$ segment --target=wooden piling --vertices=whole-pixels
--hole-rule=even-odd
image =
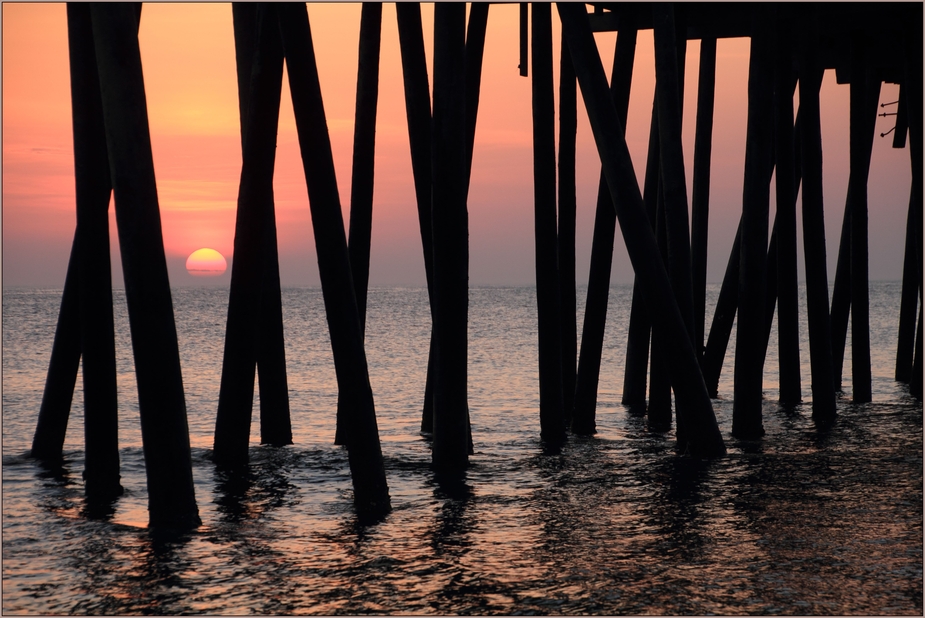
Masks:
[[[369,272],[373,201],[376,121],[378,98],[380,41],[381,37],[381,3],[363,3],[361,11],[361,16],[354,132],[348,244],[355,294],[362,332],[365,337],[367,299]],[[335,444],[346,444],[348,417],[341,394],[339,391]]]
[[[374,514],[389,511],[390,503],[366,358],[334,168],[307,11],[304,5],[280,4],[278,11],[294,113],[308,191],[319,272],[339,391],[347,397],[345,403],[350,414],[350,429],[347,433],[347,448],[354,490],[354,502],[358,512]]]
[[[871,374],[868,273],[868,222],[867,189],[872,148],[881,86],[879,79],[872,76],[867,65],[866,41],[857,40],[852,47],[852,79],[850,89],[850,159],[849,190],[851,194],[851,280],[852,384],[852,398],[855,403],[871,402],[872,397]]]
[[[259,332],[257,346],[257,373],[260,395],[260,425],[261,443],[282,446],[292,443],[291,426],[286,369],[278,256],[278,248],[274,201],[271,193],[263,209],[265,216],[262,252],[263,273],[261,279]],[[251,83],[251,70],[258,39],[257,3],[237,3],[232,5],[234,31],[242,149],[243,154]]]
[[[796,77],[793,70],[791,22],[784,6],[778,23],[775,59],[776,117],[776,211],[774,225],[776,236],[776,280],[778,327],[779,400],[787,405],[802,401],[800,365],[796,206],[798,181],[794,163],[794,125],[793,94]]]
[[[222,467],[247,464],[258,350],[261,346],[262,322],[270,317],[261,312],[264,288],[265,261],[276,257],[267,255],[267,226],[276,226],[272,210],[276,143],[283,68],[283,53],[274,6],[261,6],[254,11],[247,5],[233,5],[236,41],[243,48],[238,65],[240,87],[247,88],[238,94],[246,103],[238,107],[248,115],[242,119],[243,146],[242,169],[237,202],[234,248],[221,380],[212,459]],[[257,35],[250,61],[246,60],[249,35],[256,30]]]
[[[587,291],[574,403],[572,412],[571,431],[578,434],[589,435],[596,432],[595,415],[610,283],[616,225],[616,215],[605,176],[602,171],[599,180]],[[625,128],[637,38],[637,30],[630,25],[618,33],[610,84],[610,90],[621,124]],[[645,404],[645,359],[643,363],[641,403]],[[646,324],[645,339],[648,347],[648,324]],[[569,47],[563,38],[563,47]]]
[[[685,329],[683,320],[674,297],[668,275],[659,257],[657,244],[648,221],[620,121],[613,104],[584,7],[572,4],[557,4],[558,10],[566,36],[606,177],[629,256],[644,292],[655,324],[663,327],[667,335],[677,342],[677,353],[669,357],[671,376],[677,398],[685,400],[690,410],[690,433],[686,451],[697,457],[719,456],[726,452],[700,370],[698,360]]]
[[[831,331],[833,370],[833,379],[836,391],[842,391],[842,378],[844,357],[850,313],[851,289],[850,265],[851,241],[851,202],[847,198],[843,218],[833,286],[831,309]]]
[[[649,374],[649,392],[646,411],[648,430],[658,432],[667,432],[671,429],[672,405],[670,374],[666,358],[671,352],[670,340],[666,339],[664,332],[656,324],[651,325],[651,346]],[[671,279],[668,256],[668,235],[664,199],[664,191],[661,179],[664,171],[659,162],[657,197],[655,234],[661,258]]]
[[[468,465],[467,347],[468,285],[468,217],[466,201],[465,26],[465,4],[439,4],[435,5],[434,29],[433,169],[432,212],[433,242],[433,306],[435,350],[434,421],[433,464],[438,470],[461,471]]]
[[[702,360],[703,374],[708,391],[711,397],[716,398],[718,394],[718,384],[738,304],[738,278],[741,247],[742,224],[740,220],[730,253],[713,316]]]
[[[575,158],[577,134],[577,83],[566,43],[563,39],[560,44],[558,190],[558,250],[559,302],[561,315],[560,332],[561,363],[563,391],[563,409],[565,426],[575,429],[573,424],[577,375],[577,308],[575,248],[576,210]]]
[[[672,4],[653,4],[653,13],[656,59],[658,117],[659,124],[661,185],[663,189],[664,217],[667,241],[667,265],[671,282],[692,348],[696,351],[699,346],[695,341],[690,234],[687,194],[681,137],[681,99],[683,90],[678,83],[683,83],[683,63],[679,61],[687,39],[675,31],[675,16]],[[680,446],[684,447],[686,439],[686,401],[679,400],[676,404],[678,438]],[[667,341],[666,355],[672,353],[672,343]]]
[[[705,293],[707,261],[710,183],[716,60],[716,37],[706,37],[701,40],[699,67],[698,96],[695,132],[691,219],[691,261],[694,310],[694,335],[695,351],[702,355],[704,343],[705,311]]]
[[[433,318],[433,236],[431,215],[432,163],[432,123],[430,91],[425,57],[420,3],[408,2],[395,4],[402,64],[403,79],[413,176],[424,260],[429,302]],[[422,415],[421,432],[433,433],[433,396],[435,349],[432,329],[429,349]]]
[[[925,304],[923,296],[923,169],[922,143],[923,137],[922,115],[923,111],[922,86],[922,31],[918,25],[922,19],[919,11],[919,19],[909,23],[904,34],[905,60],[906,59],[904,92],[908,93],[908,110],[910,157],[912,172],[912,195],[915,238],[915,255],[918,266],[918,283],[920,307],[912,372],[910,383],[910,394],[921,401],[923,396],[923,318],[922,309]]]
[[[811,30],[803,37],[799,73],[802,161],[802,212],[804,255],[811,370],[812,416],[816,422],[824,425],[834,421],[836,412],[827,280],[822,175],[822,152],[819,101],[819,93],[823,72],[816,62],[814,43],[810,38],[816,33]]]
[[[84,393],[85,469],[85,488],[88,496],[106,498],[121,494],[118,434],[118,411],[114,325],[109,242],[109,205],[112,189],[89,5],[72,4],[67,6],[75,169],[79,287],[80,345]]]
[[[162,237],[137,33],[138,19],[135,7],[127,4],[92,4],[91,12],[111,177],[113,187],[139,399],[142,437],[146,468],[151,526],[188,527],[200,524],[193,488],[189,439],[176,333]]]
[[[638,277],[634,276],[633,296],[628,331],[624,372],[624,390],[621,402],[632,411],[646,412],[646,378],[649,362],[650,335],[652,327],[647,308],[644,301],[642,287]],[[659,149],[657,109],[657,102],[653,97],[653,110],[651,115],[646,167],[643,192],[645,211],[654,234],[656,228],[657,207],[660,181],[659,176]]]
[[[915,237],[913,205],[913,200],[910,194],[910,202],[907,216],[903,271],[895,372],[895,380],[909,383],[912,373],[912,367],[914,355],[916,320],[916,310],[918,302],[918,277],[919,267],[915,260]]]
[[[747,138],[743,205],[741,224],[741,243],[735,361],[733,419],[733,436],[744,439],[754,439],[763,435],[762,413],[763,357],[760,342],[764,319],[766,249],[768,242],[769,180],[765,171],[771,167],[773,74],[772,43],[768,21],[772,17],[768,9],[756,8],[753,24],[749,62]]]
[[[47,374],[35,432],[30,453],[33,458],[52,462],[61,460],[71,405],[80,361],[81,345],[79,291],[78,237],[76,233],[70,256]]]
[[[565,436],[565,418],[563,409],[559,293],[559,279],[556,261],[557,225],[556,216],[554,94],[553,90],[551,8],[548,4],[533,4],[531,12],[532,35],[531,40],[533,123],[536,289],[537,303],[541,438],[548,443],[561,443]]]

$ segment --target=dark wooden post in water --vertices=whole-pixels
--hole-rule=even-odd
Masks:
[[[61,459],[73,395],[80,361],[81,345],[79,293],[78,237],[75,233],[67,271],[43,395],[30,455],[40,460],[57,461]]]
[[[918,19],[908,24],[908,28],[905,34],[906,82],[908,93],[909,142],[912,170],[912,208],[914,222],[916,263],[918,264],[918,284],[920,305],[914,357],[910,387],[910,394],[921,401],[923,396],[923,314],[922,309],[925,304],[923,296],[923,231],[923,164],[922,147],[923,133],[922,118],[923,110],[922,77],[922,32],[918,25],[921,21],[921,13],[917,12]]]
[[[433,160],[432,218],[433,236],[433,306],[435,349],[434,422],[433,465],[439,469],[456,472],[468,466],[467,350],[468,282],[468,215],[466,205],[466,185],[465,34],[465,6],[461,4],[437,4],[435,8],[434,39]]]
[[[560,48],[558,191],[558,250],[559,302],[561,315],[560,336],[563,395],[563,408],[566,426],[572,426],[577,374],[577,309],[575,248],[576,208],[575,162],[577,131],[577,84],[566,42],[562,38]]]
[[[851,293],[850,261],[851,245],[851,204],[850,199],[846,199],[837,258],[832,297],[831,310],[831,332],[833,367],[833,378],[836,391],[842,391],[842,383],[843,365],[850,311]]]
[[[382,513],[391,509],[363,341],[333,161],[306,6],[286,3],[278,5],[279,17],[293,106],[307,186],[322,290],[332,346],[339,392],[344,395],[350,421],[346,437],[356,508],[361,513]]]
[[[571,429],[574,433],[589,435],[596,432],[595,416],[601,360],[608,302],[616,225],[616,215],[611,194],[602,171],[599,181],[594,223],[588,286],[583,325],[574,404],[572,414]],[[611,76],[610,91],[622,126],[625,130],[637,37],[637,30],[629,25],[618,33]],[[645,404],[645,364],[643,364],[642,404]],[[648,324],[646,324],[645,347],[648,348]],[[567,43],[563,40],[563,47],[567,49]]]
[[[667,264],[672,286],[692,348],[696,351],[699,345],[695,340],[691,261],[690,230],[688,220],[687,195],[681,138],[681,91],[680,84],[683,80],[683,65],[679,60],[681,46],[686,44],[686,37],[678,37],[675,28],[675,16],[672,4],[654,4],[653,9],[656,61],[658,116],[659,128],[661,185],[663,190],[665,225],[667,237]],[[686,440],[686,401],[679,399],[676,404],[678,421],[677,426],[679,444],[684,447]],[[665,353],[672,354],[671,348],[666,346]],[[673,342],[664,341],[671,347]]]
[[[261,312],[265,260],[276,260],[276,254],[266,255],[267,226],[275,226],[273,214],[273,179],[283,63],[283,58],[275,7],[233,5],[236,39],[242,51],[238,65],[239,81],[247,90],[238,92],[243,103],[240,107],[247,115],[242,118],[243,159],[236,218],[234,250],[221,383],[216,421],[213,457],[217,464],[227,466],[247,464],[258,349],[261,345],[261,322],[270,317]],[[252,47],[251,60],[246,62],[248,35],[257,30],[257,43]],[[275,294],[279,297],[278,285]]]
[[[672,383],[678,399],[683,400],[690,411],[687,450],[694,456],[718,456],[725,453],[725,448],[700,371],[698,360],[691,344],[666,271],[659,257],[657,245],[646,215],[620,121],[609,93],[606,79],[596,48],[587,15],[583,6],[570,4],[557,4],[558,9],[591,123],[616,212],[631,261],[641,283],[655,324],[661,326],[677,346],[676,353],[669,356]]]
[[[774,227],[776,234],[776,282],[777,294],[780,402],[790,404],[802,401],[800,367],[796,207],[797,178],[794,167],[793,129],[794,125],[793,98],[794,83],[791,35],[791,20],[783,7],[778,24],[776,59],[776,125],[777,129],[776,166],[776,211]],[[772,315],[770,311],[765,318],[770,319]]]
[[[284,343],[275,210],[272,192],[263,207],[262,268],[259,329],[256,357],[257,372],[260,389],[260,430],[262,443],[282,446],[292,442]],[[258,43],[259,28],[257,14],[257,5],[253,3],[232,4],[235,38],[235,47],[242,145],[243,154],[251,88],[252,66]]]
[[[108,208],[112,189],[89,5],[67,4],[71,72],[71,97],[73,114],[77,211],[77,239],[79,271],[79,306],[85,413],[85,481],[87,495],[105,497],[121,494],[118,442],[118,414],[114,328],[110,257]]]
[[[646,413],[646,376],[648,369],[651,326],[651,322],[643,296],[641,282],[635,276],[627,341],[622,404],[629,406],[631,412]],[[657,103],[653,98],[653,110],[651,116],[646,169],[644,181],[644,206],[652,231],[656,229],[657,206],[660,182],[659,175],[659,149]]]
[[[695,135],[691,217],[691,259],[694,311],[694,336],[695,350],[700,356],[704,343],[705,311],[705,293],[707,261],[710,185],[716,58],[716,37],[710,37],[701,39],[699,67],[698,96]]]
[[[395,4],[402,63],[403,79],[413,174],[429,301],[433,317],[433,235],[431,217],[432,159],[432,121],[429,84],[426,65],[420,7],[419,3],[408,2]],[[428,360],[422,416],[421,432],[433,432],[433,395],[435,350],[432,330]]]
[[[60,460],[80,359],[83,355],[83,371],[85,414],[85,489],[88,496],[105,498],[120,494],[122,490],[119,480],[118,425],[113,313],[110,272],[108,213],[111,185],[89,5],[69,4],[67,8],[73,128],[74,133],[77,227],[68,268],[47,380],[32,450],[33,457],[48,460]]]
[[[375,145],[381,29],[381,3],[363,3],[361,11],[361,16],[352,168],[350,218],[348,244],[354,288],[361,328],[365,337],[366,315],[370,254],[374,180]],[[342,395],[339,391],[335,444],[345,444],[348,414],[345,408]]]
[[[768,9],[756,8],[750,50],[748,88],[748,111],[744,195],[741,225],[741,243],[735,364],[733,422],[733,435],[745,439],[754,439],[764,434],[762,423],[762,410],[763,356],[761,343],[764,321],[766,248],[768,241],[769,182],[765,171],[770,168],[773,82],[772,42],[767,22],[771,15]]]
[[[912,375],[912,368],[914,355],[916,320],[916,310],[918,303],[918,280],[919,266],[916,261],[915,238],[915,225],[913,209],[913,199],[910,194],[910,202],[907,216],[903,271],[899,325],[895,374],[895,380],[902,382],[909,382]]]
[[[549,4],[533,4],[531,8],[533,73],[532,78],[535,227],[536,283],[537,307],[541,438],[548,443],[559,443],[566,437],[563,407],[558,270],[556,262],[556,220],[555,151],[551,8]]]
[[[808,323],[810,350],[813,419],[822,424],[830,423],[836,415],[835,394],[833,377],[831,335],[829,320],[828,285],[827,281],[822,177],[822,152],[819,101],[819,90],[824,72],[817,64],[812,36],[816,33],[811,29],[804,36],[799,73],[802,161],[802,213]]]
[[[127,4],[93,4],[91,10],[111,178],[113,186],[136,374],[149,499],[150,525],[186,527],[200,524],[193,490],[189,438],[176,332],[164,253],[137,34],[138,18],[134,7]]]
[[[866,41],[856,41],[852,49],[852,74],[850,90],[850,161],[849,190],[851,194],[851,280],[852,354],[852,398],[855,403],[866,403],[872,400],[871,383],[868,270],[868,224],[867,189],[877,110],[881,88],[879,79],[871,75],[866,60]]]

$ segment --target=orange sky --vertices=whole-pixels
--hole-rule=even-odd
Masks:
[[[185,271],[186,256],[202,247],[212,247],[232,259],[236,199],[241,162],[231,9],[228,4],[144,4],[139,34],[166,254],[173,285],[200,284]],[[75,224],[74,193],[66,19],[64,4],[3,4],[3,285],[62,285]],[[514,4],[490,7],[470,195],[470,280],[472,284],[530,284],[534,281],[532,146],[530,79],[518,76],[518,7]],[[386,4],[383,13],[372,249],[371,284],[425,284],[413,187],[394,5]],[[711,193],[709,281],[721,280],[741,208],[745,144],[748,39],[719,41]],[[356,4],[308,4],[345,220],[348,207],[360,7]],[[284,79],[275,183],[282,284],[317,284],[317,270],[306,191],[288,89]],[[905,219],[911,179],[908,151],[890,149],[890,139],[876,138],[871,169],[870,198],[870,272],[873,279],[900,279]],[[829,274],[831,281],[848,180],[848,86],[836,86],[833,73],[827,72],[822,91],[824,164]],[[654,84],[652,31],[639,33],[626,139],[642,181]],[[578,168],[578,281],[586,281],[599,165],[585,111],[580,108]],[[699,41],[688,44],[683,135],[690,193]],[[632,271],[618,235],[613,282],[631,282]],[[596,35],[608,75],[616,34]],[[429,67],[433,16],[432,5],[422,6]],[[115,286],[122,285],[114,220],[111,216]],[[896,100],[897,86],[884,84],[880,101]],[[558,20],[553,10],[556,68],[558,63]],[[877,133],[890,129],[891,119],[878,119]]]

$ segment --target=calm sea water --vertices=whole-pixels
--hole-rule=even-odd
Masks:
[[[430,469],[430,444],[418,433],[430,323],[425,289],[374,288],[369,295],[367,353],[394,512],[377,525],[363,526],[355,518],[346,452],[332,444],[337,390],[320,289],[284,289],[283,302],[294,446],[283,448],[260,447],[255,413],[249,475],[234,479],[217,472],[209,458],[218,394],[228,293],[226,289],[174,289],[173,294],[191,436],[196,497],[204,525],[181,538],[160,538],[147,531],[146,495],[136,392],[124,294],[115,294],[123,496],[102,512],[88,509],[82,493],[83,443],[81,381],[74,398],[62,469],[46,469],[26,456],[35,427],[61,295],[60,290],[8,289],[3,290],[2,611],[14,614],[247,614],[464,613],[923,614],[923,407],[893,380],[900,284],[871,283],[872,404],[854,405],[850,399],[850,352],[837,425],[824,432],[811,423],[809,358],[803,302],[803,405],[785,409],[777,404],[776,339],[772,333],[765,373],[764,440],[746,443],[731,438],[733,340],[714,405],[730,454],[712,462],[696,462],[675,453],[673,434],[654,434],[620,405],[631,286],[612,287],[598,406],[598,435],[571,439],[559,455],[544,455],[539,441],[535,290],[531,288],[475,288],[470,291],[469,401],[476,453],[462,482],[439,482]],[[714,304],[719,286],[710,287],[707,303]]]

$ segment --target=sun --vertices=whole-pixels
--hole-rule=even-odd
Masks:
[[[202,248],[193,252],[188,258],[186,263],[186,267],[189,273],[194,276],[212,277],[221,275],[226,271],[227,263],[223,255],[214,249],[206,248]]]

